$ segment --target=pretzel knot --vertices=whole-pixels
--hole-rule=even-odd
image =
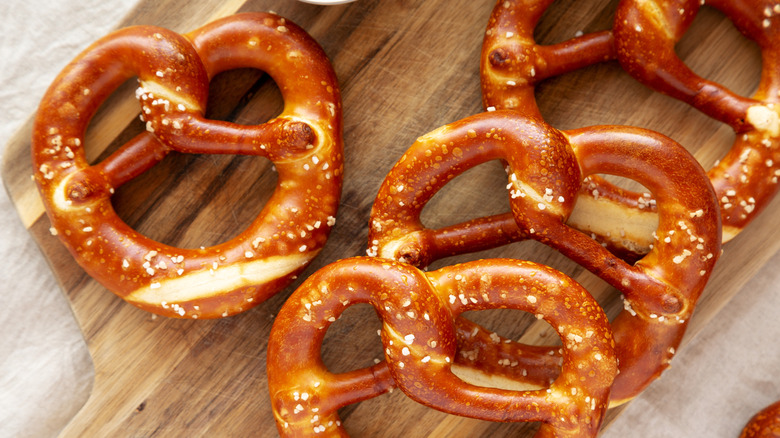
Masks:
[[[777,192],[780,173],[780,107],[775,106],[779,99],[780,88],[778,55],[780,48],[780,8],[775,1],[752,0],[748,1],[708,0],[707,4],[723,12],[744,35],[755,42],[761,50],[763,60],[760,83],[753,97],[739,96],[722,85],[698,76],[677,57],[674,47],[687,30],[700,8],[700,1],[624,1],[620,3],[615,15],[614,34],[617,58],[626,71],[648,87],[691,105],[710,117],[729,125],[737,135],[730,150],[708,173],[719,199],[723,218],[723,238],[725,242],[736,236],[771,200]]]
[[[611,383],[617,371],[609,322],[595,300],[577,283],[555,270],[529,262],[497,259],[472,262],[425,273],[409,265],[388,260],[363,257],[338,261],[323,268],[308,278],[286,303],[276,318],[270,337],[267,357],[269,386],[279,433],[284,437],[310,436],[318,432],[331,436],[347,436],[336,412],[340,407],[380,395],[396,386],[415,401],[445,412],[491,421],[540,421],[544,423],[537,436],[596,436],[605,412]],[[547,389],[523,390],[492,388],[472,384],[454,374],[456,349],[454,318],[467,310],[510,308],[533,313],[554,326],[563,341],[561,374]],[[348,307],[358,303],[368,303],[374,307],[382,321],[381,337],[386,359],[371,367],[334,375],[323,364],[319,352],[327,329]]]
[[[445,126],[419,138],[389,172],[377,195],[371,217],[369,253],[383,258],[401,260],[423,267],[440,258],[465,252],[493,247],[508,241],[494,230],[507,229],[513,240],[534,239],[554,248],[600,277],[624,294],[626,309],[612,322],[621,371],[612,389],[612,401],[616,404],[633,397],[665,369],[680,342],[696,302],[720,253],[720,226],[717,202],[703,170],[684,148],[667,137],[640,128],[605,126],[559,131],[538,119],[524,117],[515,111],[502,110],[472,116]],[[587,235],[566,225],[577,195],[587,176],[596,173],[616,175],[636,180],[650,190],[658,201],[659,220],[653,250],[631,266]],[[479,164],[496,159],[506,161],[509,174],[509,193],[513,216],[501,215],[481,218],[437,230],[427,228],[420,222],[420,213],[430,199],[448,182],[461,173]],[[609,211],[596,220],[611,221]],[[515,229],[506,223],[513,219]],[[547,353],[556,354],[553,347]]]
[[[342,170],[341,103],[337,80],[327,57],[317,43],[295,24],[273,14],[249,13],[221,19],[183,36],[151,25],[121,29],[93,43],[58,75],[42,100],[34,125],[32,144],[35,178],[54,232],[86,272],[126,301],[149,311],[173,317],[209,318],[232,315],[254,306],[287,285],[319,252],[334,224],[341,188]],[[191,249],[172,247],[152,240],[134,231],[117,216],[109,200],[114,190],[160,161],[169,152],[254,155],[271,159],[279,173],[277,188],[257,218],[233,240],[207,248]],[[281,115],[259,126],[246,126],[204,118],[210,78],[222,71],[241,67],[256,68],[268,73],[280,89],[286,105]],[[90,165],[85,157],[83,139],[89,121],[101,103],[124,81],[136,75],[140,83],[136,93],[147,129],[100,163]]]

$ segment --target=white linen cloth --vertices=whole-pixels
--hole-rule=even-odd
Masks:
[[[0,259],[4,265],[0,272],[0,288],[2,299],[0,309],[0,437],[53,437],[77,411],[89,395],[93,372],[86,346],[65,299],[41,253],[23,226],[6,192],[2,190],[0,194]],[[62,67],[88,44],[115,26],[138,0],[7,0],[0,3],[0,107],[4,115],[0,121],[0,151],[4,151],[10,138],[32,114],[45,90]]]
[[[780,304],[780,256],[775,256],[762,271],[693,342],[680,352],[667,373],[629,406],[616,422],[600,436],[608,438],[639,437],[737,437],[744,423],[759,409],[780,397],[780,320],[777,316]],[[86,347],[63,296],[35,243],[23,227],[6,193],[0,193],[0,258],[3,262],[0,278],[1,301],[0,314],[0,437],[54,437],[85,401],[89,394],[93,372]],[[0,107],[4,116],[0,121],[0,152],[4,151],[9,139],[34,111],[43,92],[60,69],[87,45],[113,28],[137,0],[9,0],[0,4]]]

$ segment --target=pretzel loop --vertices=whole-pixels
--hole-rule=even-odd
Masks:
[[[228,316],[255,306],[288,284],[320,250],[334,224],[342,177],[341,103],[336,77],[323,50],[301,28],[273,14],[250,13],[224,18],[184,36],[154,26],[138,26],[120,30],[97,41],[69,64],[57,77],[42,100],[34,125],[32,147],[35,178],[54,231],[86,272],[123,299],[145,310],[173,317],[206,318]],[[187,153],[255,154],[269,158],[280,173],[276,190],[257,218],[233,240],[207,248],[177,248],[154,241],[134,231],[117,216],[109,199],[114,190],[156,164],[172,150]],[[203,115],[207,101],[209,80],[218,72],[239,67],[266,68],[281,87],[286,107],[280,116],[257,127],[207,120]],[[123,81],[137,75],[140,85],[136,93],[147,129],[99,163],[90,166],[84,154],[84,133],[97,108]]]
[[[52,183],[70,179],[61,188],[64,193],[58,193],[58,204],[84,203],[107,197],[122,184],[112,184],[101,168],[91,169],[83,153],[84,133],[90,120],[100,105],[121,83],[134,76],[142,80],[151,80],[163,67],[163,59],[174,59],[176,64],[167,78],[160,78],[162,86],[172,87],[177,83],[182,83],[180,94],[194,106],[205,105],[208,91],[201,85],[207,81],[205,72],[196,52],[182,36],[166,30],[148,27],[123,29],[96,42],[66,68],[48,91],[37,118],[41,122],[34,136],[34,158],[43,179]],[[142,134],[122,151],[143,149],[162,150],[148,135]],[[122,160],[123,153],[115,153],[109,162]],[[103,70],[94,69],[93,65],[104,65]]]
[[[269,385],[279,432],[283,436],[309,436],[312,430],[336,436],[346,436],[335,413],[338,408],[366,397],[371,388],[377,396],[396,385],[414,400],[445,412],[492,421],[541,421],[545,423],[537,436],[595,436],[606,410],[609,387],[616,370],[612,347],[612,337],[606,317],[590,295],[575,282],[554,270],[528,262],[495,259],[469,263],[425,273],[407,264],[370,258],[355,258],[335,262],[312,275],[294,294],[277,316],[270,338],[268,354]],[[456,351],[454,318],[464,311],[491,308],[511,308],[534,313],[556,327],[564,343],[562,373],[547,390],[523,391],[483,387],[468,383],[451,372]],[[325,370],[320,357],[321,344],[328,326],[348,307],[357,303],[369,303],[375,308],[383,323],[381,331],[386,361],[367,369],[334,376]],[[340,383],[361,375],[361,382],[356,390]]]
[[[331,141],[328,131],[334,129],[328,122],[336,116],[340,103],[333,97],[339,94],[327,72],[320,72],[322,57],[317,55],[318,46],[309,39],[303,30],[289,23],[283,18],[268,16],[254,16],[239,23],[220,21],[212,23],[187,35],[198,52],[210,77],[226,70],[249,67],[268,73],[280,89],[286,105],[281,115],[268,123],[256,126],[248,126],[205,119],[201,110],[185,107],[183,112],[164,112],[159,118],[172,120],[168,124],[156,119],[154,126],[157,136],[172,148],[195,153],[237,153],[268,156],[272,161],[283,161],[305,153],[319,141]],[[140,88],[145,89],[147,84],[142,83]],[[309,77],[306,82],[299,79]],[[153,109],[152,115],[159,114]]]
[[[719,254],[719,221],[716,201],[702,169],[684,149],[666,137],[639,128],[599,127],[560,132],[537,119],[524,117],[513,111],[496,111],[476,115],[440,128],[418,139],[389,173],[378,194],[372,211],[370,237],[374,247],[368,252],[384,258],[424,263],[478,244],[447,248],[440,247],[439,230],[426,229],[418,217],[427,201],[453,177],[470,168],[493,159],[505,160],[509,169],[509,193],[513,214],[523,237],[537,240],[554,248],[602,278],[625,295],[626,309],[613,323],[621,369],[613,390],[613,402],[618,403],[634,396],[664,369],[681,339],[693,308]],[[586,176],[595,172],[614,174],[636,180],[650,189],[659,201],[658,241],[651,252],[632,267],[583,233],[565,225]],[[465,226],[457,225],[450,228],[464,231],[459,237],[462,241],[478,240],[483,236]],[[479,243],[487,247],[504,243],[490,240]],[[613,220],[606,214],[600,221]]]

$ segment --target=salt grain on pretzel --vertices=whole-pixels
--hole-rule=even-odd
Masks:
[[[555,270],[529,262],[495,259],[457,265],[426,273],[407,264],[373,258],[361,257],[337,261],[314,273],[293,294],[276,317],[269,341],[267,369],[273,409],[279,433],[282,437],[347,436],[336,411],[341,407],[377,396],[397,387],[414,400],[444,412],[486,420],[507,422],[530,421],[544,422],[536,436],[595,437],[607,408],[610,385],[617,371],[609,322],[595,300],[577,283]],[[548,388],[537,390],[523,390],[492,388],[470,384],[455,374],[456,340],[454,319],[464,311],[509,308],[537,314],[555,327],[563,342],[560,374]],[[386,359],[371,367],[338,374],[328,371],[321,360],[321,346],[328,328],[349,306],[366,302],[374,307],[382,321],[381,335]]]
[[[248,13],[221,19],[184,36],[153,26],[137,26],[116,31],[91,45],[62,71],[45,94],[35,120],[32,142],[34,173],[53,230],[86,272],[119,296],[138,307],[167,316],[190,318],[210,318],[232,315],[258,304],[288,284],[318,254],[333,224],[340,195],[342,175],[341,101],[337,81],[328,59],[316,42],[296,25],[274,14]],[[168,152],[242,154],[268,157],[280,173],[276,190],[258,217],[233,240],[208,248],[192,249],[178,248],[156,242],[134,231],[117,216],[109,200],[115,189],[159,162]],[[210,78],[221,71],[242,67],[265,70],[279,87],[285,102],[283,113],[268,122],[254,127],[204,119]],[[147,129],[100,163],[90,165],[84,155],[84,133],[97,108],[121,83],[135,75],[140,82],[136,94]]]
[[[717,201],[703,169],[684,148],[667,137],[639,128],[606,126],[559,131],[537,118],[524,116],[513,110],[499,110],[472,116],[442,127],[419,138],[407,151],[388,174],[376,197],[370,220],[371,253],[383,258],[403,261],[423,267],[440,258],[506,243],[509,239],[494,230],[505,230],[512,240],[534,239],[554,248],[600,277],[625,295],[626,308],[613,322],[621,371],[615,382],[612,397],[613,405],[631,399],[666,369],[681,340],[697,300],[720,253],[720,226]],[[657,201],[659,222],[655,233],[658,237],[649,253],[631,266],[587,235],[566,225],[586,176],[597,173],[616,175],[637,181],[650,190]],[[507,224],[507,215],[485,217],[437,230],[425,228],[419,216],[427,203],[447,182],[472,167],[498,158],[508,163],[509,193],[513,223]],[[611,220],[606,211],[602,220]],[[547,363],[550,373],[555,363]],[[555,355],[555,348],[546,352]]]

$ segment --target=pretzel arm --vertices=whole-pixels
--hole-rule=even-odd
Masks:
[[[523,240],[527,238],[526,234],[518,228],[510,212],[475,219],[455,225],[434,230],[431,230],[432,248],[433,252],[432,257],[436,259],[493,248],[505,242],[514,242]]]
[[[126,143],[104,160],[92,166],[84,167],[73,173],[63,182],[62,191],[63,202],[71,205],[87,205],[106,200],[121,186],[150,168],[163,159],[169,150],[152,136],[147,133],[141,133]]]
[[[458,353],[455,358],[455,365],[468,368],[466,375],[484,377],[488,384],[514,386],[520,385],[524,389],[536,389],[548,387],[559,375],[563,359],[561,355],[562,350],[560,346],[537,346],[521,344],[502,337],[489,331],[465,318],[457,318],[455,322],[458,344]]]
[[[510,212],[496,215],[477,218],[457,224],[437,229],[425,228],[421,223],[402,241],[397,241],[397,246],[393,245],[388,246],[383,252],[383,257],[394,258],[418,266],[425,266],[436,260],[456,255],[475,252],[496,247],[508,243],[526,239],[525,233],[518,228]],[[384,248],[379,239],[373,239],[367,251],[368,256],[378,256],[380,245]],[[372,222],[376,234],[381,235],[382,225],[378,222]],[[419,251],[422,247],[426,248],[425,252]]]
[[[545,61],[538,64],[535,70],[535,77],[537,81],[560,75],[598,63],[616,59],[614,44],[614,39],[611,31],[605,30],[579,36],[566,41],[550,45],[539,45],[536,49],[538,56]]]
[[[208,120],[198,115],[184,113],[174,116],[169,115],[156,123],[169,123],[182,127],[171,132],[159,133],[158,137],[172,149],[182,153],[201,154],[222,154],[263,156],[275,161],[287,159],[308,152],[316,141],[313,131],[307,123],[282,118],[277,118],[263,124],[250,126],[215,120]],[[201,135],[207,131],[209,135]]]
[[[744,115],[749,107],[756,103],[749,99],[743,98],[717,83],[707,80],[694,73],[675,53],[674,46],[687,29],[699,9],[699,1],[679,0],[670,5],[659,6],[627,2],[621,2],[616,12],[614,30],[619,62],[624,69],[642,83],[658,91],[690,104],[711,117],[733,127],[737,132],[741,131],[745,122]],[[678,10],[684,11],[681,15]]]
[[[102,161],[93,166],[96,172],[104,175],[109,186],[114,189],[118,188],[140,175],[158,163],[169,153],[170,149],[160,142],[150,134],[146,132],[139,134]]]

